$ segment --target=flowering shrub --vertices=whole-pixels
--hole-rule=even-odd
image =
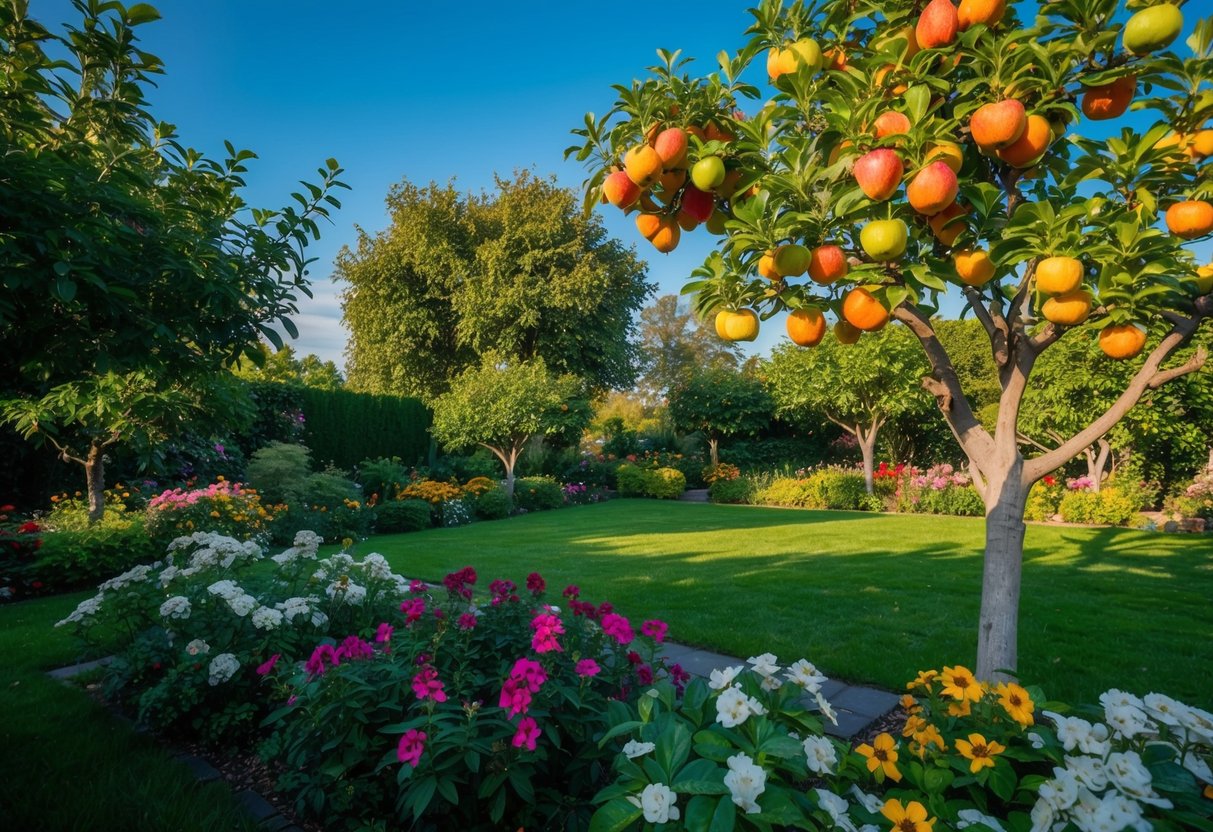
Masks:
[[[499,487],[499,485],[496,481],[484,476],[479,476],[471,479],[466,483],[462,487],[463,492],[474,497],[478,497],[489,491]]]
[[[714,671],[709,682],[692,681],[680,699],[670,686],[660,686],[616,718],[611,734],[629,739],[615,760],[616,782],[598,793],[595,823],[610,829],[641,828],[643,823],[666,823],[665,829],[835,828],[849,831],[893,828],[894,832],[930,832],[937,823],[956,830],[972,826],[996,832],[1041,832],[1207,828],[1213,805],[1209,763],[1213,750],[1213,716],[1156,693],[1141,698],[1112,689],[1101,697],[1101,706],[1066,714],[1040,708],[1041,692],[1010,683],[989,687],[958,666],[920,673],[902,702],[909,715],[897,738],[885,732],[851,750],[821,733],[821,721],[803,705],[810,696],[826,719],[833,713],[819,691],[824,678],[804,659],[781,673],[774,655],[749,658],[748,665]]]
[[[152,536],[166,540],[205,529],[215,533],[243,540],[258,539],[265,543],[275,513],[283,511],[283,506],[266,507],[261,504],[261,498],[256,490],[221,479],[203,488],[166,490],[151,498],[148,504],[148,531]]]
[[[604,499],[605,495],[602,487],[581,482],[571,482],[562,487],[566,505],[582,505],[599,502]]]
[[[439,507],[441,522],[444,527],[456,527],[472,523],[474,516],[470,498],[459,498],[445,501]]]
[[[740,475],[740,469],[735,465],[727,463],[719,463],[715,465],[710,465],[703,468],[701,474],[703,482],[709,487],[719,481],[736,480]]]
[[[1116,477],[1109,479],[1098,492],[1091,491],[1090,479],[1084,477],[1071,481],[1058,504],[1058,512],[1065,522],[1108,525],[1125,525],[1131,522],[1151,498],[1151,492],[1139,483]]]
[[[932,466],[924,471],[914,467],[903,468],[895,495],[897,509],[902,512],[974,516],[981,516],[985,513],[984,503],[973,487],[971,478],[965,472],[956,470],[952,465],[945,463]]]
[[[474,509],[477,517],[486,520],[498,520],[508,518],[513,510],[513,502],[503,488],[496,488],[482,494],[475,499]]]
[[[524,477],[516,480],[514,487],[514,502],[516,507],[524,511],[550,510],[562,507],[565,503],[564,493],[559,483],[549,477]]]
[[[1065,487],[1054,477],[1050,475],[1043,478],[1032,486],[1028,498],[1025,511],[1025,519],[1030,521],[1045,522],[1052,520],[1058,513],[1061,501],[1066,492]]]
[[[1213,469],[1206,469],[1175,495],[1168,499],[1164,507],[1165,511],[1176,519],[1195,518],[1213,521]]]
[[[463,495],[463,491],[456,485],[450,483],[432,480],[421,480],[408,484],[395,495],[396,500],[415,499],[424,500],[432,505],[437,506],[448,500],[457,499]]]
[[[756,487],[752,500],[755,504],[762,504],[820,509],[857,510],[866,509],[866,487],[863,475],[855,469],[836,466],[831,466],[818,469],[797,469],[795,477],[776,476],[771,478],[763,485]]]
[[[84,640],[116,642],[115,659],[107,668],[106,689],[111,696],[134,707],[140,719],[158,728],[178,730],[211,742],[242,737],[269,709],[257,689],[259,676],[253,671],[275,655],[288,662],[304,657],[317,640],[330,634],[362,631],[374,626],[408,591],[408,581],[393,573],[383,557],[373,554],[358,562],[346,552],[318,561],[319,535],[306,531],[296,536],[295,545],[271,558],[276,568],[269,579],[245,580],[264,556],[258,543],[201,531],[172,541],[164,561],[136,567],[101,584],[97,595],[82,602],[59,626],[69,627]]]
[[[0,603],[39,594],[47,589],[45,582],[37,573],[35,559],[43,544],[43,531],[38,523],[14,517],[15,507],[10,505],[0,506]]]
[[[650,497],[660,499],[676,499],[686,490],[686,478],[682,472],[674,468],[661,468],[643,467],[629,462],[617,468],[618,493],[625,497]]]
[[[397,613],[377,626],[373,641],[356,636],[320,642],[304,669],[278,663],[271,675],[277,697],[289,701],[267,720],[275,732],[263,748],[266,756],[283,764],[280,787],[294,794],[299,811],[324,818],[326,827],[364,828],[374,820],[439,829],[500,828],[586,828],[590,800],[620,742],[611,742],[607,724],[665,671],[653,657],[667,630],[661,621],[647,621],[637,628],[609,607],[583,601],[576,586],[563,590],[565,609],[546,603],[547,589],[542,577],[532,572],[522,588],[508,580],[494,580],[472,605],[478,575],[469,567],[446,576],[443,592],[418,584]],[[682,670],[671,667],[670,678],[685,681]]]
[[[47,531],[83,531],[96,524],[89,521],[88,498],[79,491],[70,494],[66,492],[51,496],[51,510],[39,520]],[[145,507],[147,486],[117,483],[114,487],[103,491],[104,513],[101,522],[116,524],[128,523]],[[154,486],[154,482],[147,485]]]

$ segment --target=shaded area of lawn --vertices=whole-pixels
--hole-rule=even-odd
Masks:
[[[805,655],[836,677],[896,689],[920,669],[974,661],[984,535],[981,519],[786,510],[617,499],[607,504],[531,515],[507,521],[377,538],[357,546],[359,552],[380,551],[405,575],[433,579],[468,563],[479,569],[483,584],[498,576],[521,582],[530,570],[541,571],[555,597],[567,583],[577,583],[588,600],[609,600],[631,618],[661,617],[671,623],[671,638],[745,657],[770,650],[788,662]],[[1023,679],[1041,684],[1052,698],[1091,701],[1108,687],[1164,692],[1206,707],[1213,703],[1213,666],[1209,638],[1213,623],[1213,539],[1112,529],[1030,526],[1027,535],[1021,609],[1020,668]]]
[[[91,592],[0,607],[0,715],[0,830],[198,830],[253,830],[257,828],[239,809],[228,786],[217,783],[201,786],[185,766],[173,760],[155,740],[134,733],[129,726],[114,718],[82,692],[49,679],[43,671],[73,663],[78,658],[71,637],[52,627]]]

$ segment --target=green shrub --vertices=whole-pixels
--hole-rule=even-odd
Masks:
[[[287,497],[311,472],[310,450],[303,445],[280,442],[272,442],[254,453],[249,462],[246,478],[248,484],[255,488],[270,503],[287,502]]]
[[[751,502],[754,492],[754,483],[749,477],[740,477],[732,480],[720,480],[712,484],[709,488],[709,500],[714,503],[735,504],[745,504]]]
[[[513,509],[513,504],[510,498],[502,488],[495,488],[479,495],[475,500],[475,514],[483,520],[498,520],[508,518]]]
[[[863,474],[849,470],[829,468],[813,472],[808,478],[808,493],[805,505],[811,508],[843,510],[859,510],[861,501],[866,495],[866,484]]]
[[[162,551],[148,534],[142,514],[133,514],[121,519],[107,518],[91,527],[81,530],[50,532],[44,535],[33,566],[33,573],[48,589],[67,589],[96,584],[139,564],[153,562]]]
[[[865,494],[861,497],[859,508],[864,511],[877,512],[881,512],[885,511],[887,507],[885,498],[879,494]]]
[[[1096,519],[1100,497],[1098,493],[1079,490],[1067,491],[1060,501],[1059,510],[1063,520],[1070,523],[1093,524],[1098,522]]]
[[[622,464],[616,470],[616,479],[618,495],[622,497],[638,497],[644,495],[646,479],[644,469],[630,464]]]
[[[1146,491],[1135,484],[1122,484],[1111,480],[1098,492],[1075,490],[1067,492],[1060,502],[1059,511],[1064,522],[1088,524],[1123,526],[1132,523],[1141,509]]]
[[[493,480],[500,480],[503,475],[503,467],[499,459],[485,448],[479,448],[470,455],[453,455],[445,457],[443,461],[449,463],[453,475],[462,482],[479,477],[486,477]]]
[[[792,507],[805,507],[816,493],[816,489],[809,479],[789,477],[777,477],[755,494],[754,501],[759,504]]]
[[[520,509],[526,511],[548,510],[562,507],[564,503],[564,497],[560,484],[550,478],[542,477],[524,477],[516,480],[514,486],[514,503]]]
[[[343,390],[325,390],[305,387],[300,393],[301,407],[304,415],[303,428],[304,441],[313,451],[315,460],[345,468],[353,467],[361,459],[394,456],[406,460],[423,460],[428,453],[430,444],[429,428],[432,418],[430,411],[417,399],[387,395],[376,395]]]
[[[335,469],[328,470],[307,475],[287,490],[287,511],[275,518],[272,528],[273,540],[280,544],[288,543],[301,530],[311,530],[329,542],[338,542],[347,538],[354,540],[366,538],[375,513],[361,502],[356,485]]]
[[[1064,486],[1057,483],[1054,478],[1050,477],[1033,485],[1029,493],[1025,511],[1025,520],[1039,522],[1047,522],[1057,515],[1061,500],[1065,491]]]
[[[924,490],[918,503],[913,510],[918,513],[964,516],[983,516],[985,512],[984,502],[972,486],[950,486],[941,490]]]
[[[375,510],[376,531],[383,533],[411,532],[430,528],[432,521],[432,508],[426,501],[414,499],[408,499],[397,501],[390,501],[379,505]]]
[[[678,499],[686,489],[686,477],[682,472],[674,468],[659,468],[644,472],[644,492],[646,496],[661,499]]]
[[[362,492],[368,500],[375,494],[379,495],[379,501],[390,500],[398,490],[409,482],[410,474],[409,468],[403,464],[399,457],[362,460],[357,469],[357,478],[362,488]]]

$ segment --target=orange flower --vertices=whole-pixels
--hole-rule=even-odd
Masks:
[[[907,684],[907,689],[912,690],[919,687],[925,688],[929,687],[930,683],[938,677],[938,671],[934,670],[928,670],[926,671],[919,671],[916,679]]]
[[[920,802],[912,801],[905,805],[895,799],[887,800],[881,810],[881,814],[892,822],[894,832],[931,832],[936,819],[928,817],[926,809]]]
[[[865,743],[857,747],[856,751],[867,758],[867,767],[870,772],[882,771],[883,775],[898,783],[903,778],[896,766],[898,757],[895,741],[891,735],[886,732],[878,735],[874,740],[872,745]]]
[[[919,716],[915,715],[911,715],[907,717],[902,733],[902,737],[910,737],[924,729],[927,724],[925,720]]]
[[[1024,727],[1034,725],[1034,704],[1026,690],[1017,684],[1013,683],[1005,683],[997,686],[995,691],[999,697],[999,702],[1009,716]]]
[[[967,699],[956,702],[948,703],[947,714],[954,717],[965,717],[970,715],[971,711],[971,702]]]
[[[983,768],[995,766],[994,756],[1005,751],[1006,747],[994,741],[988,741],[980,734],[974,733],[969,735],[968,740],[955,740],[956,750],[965,758],[971,761],[970,767],[971,773],[976,774]]]
[[[946,742],[938,730],[935,725],[929,725],[913,735],[913,742],[912,746],[918,746],[913,749],[917,755],[922,759],[928,746],[934,745],[941,751],[947,750]]]
[[[942,676],[944,686],[941,691],[941,695],[950,696],[958,700],[970,700],[976,702],[982,698],[982,689],[968,669],[960,665],[953,667],[945,666]]]

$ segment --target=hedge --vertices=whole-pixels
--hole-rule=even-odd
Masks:
[[[363,460],[384,457],[398,457],[407,463],[426,459],[430,445],[429,430],[432,416],[429,411],[418,399],[359,393],[343,390],[331,391],[304,387],[300,392],[300,401],[305,418],[303,441],[312,452],[314,461],[319,465],[332,464],[343,469],[352,469]]]

